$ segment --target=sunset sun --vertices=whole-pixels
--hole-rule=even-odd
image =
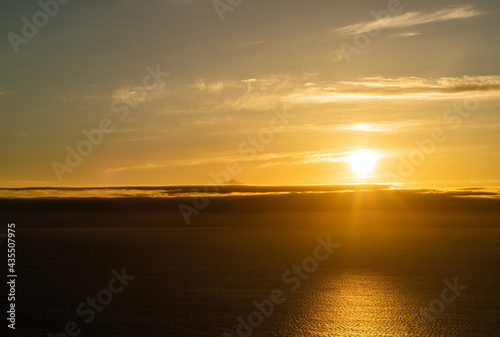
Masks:
[[[371,150],[366,149],[362,149],[354,152],[346,158],[347,163],[349,163],[352,170],[358,177],[363,178],[365,177],[375,169],[376,163],[381,156]]]

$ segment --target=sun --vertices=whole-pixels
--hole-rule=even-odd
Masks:
[[[346,162],[350,164],[351,169],[355,172],[358,177],[362,178],[367,177],[368,174],[374,170],[376,163],[381,156],[371,150],[366,149],[362,149],[354,152],[346,158]]]

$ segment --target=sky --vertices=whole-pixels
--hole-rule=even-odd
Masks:
[[[143,0],[107,1],[59,0],[25,1],[5,0],[0,3],[0,118],[0,187],[47,186],[139,186],[218,184],[231,179],[250,184],[280,185],[319,184],[393,183],[419,187],[498,186],[500,159],[500,46],[497,35],[500,30],[500,1],[422,1],[232,0]]]

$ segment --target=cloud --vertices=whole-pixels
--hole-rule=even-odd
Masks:
[[[392,29],[412,27],[425,24],[455,20],[473,18],[485,14],[485,12],[475,9],[473,4],[468,4],[466,5],[462,5],[450,7],[431,13],[414,12],[410,12],[403,14],[385,18],[379,18],[373,21],[366,22],[362,22],[337,28],[332,31],[335,34],[344,37],[378,30],[379,29]]]
[[[56,100],[63,102],[72,102],[76,100],[105,100],[107,97],[101,95],[83,94],[72,93],[70,94],[63,94],[53,97]]]
[[[159,135],[155,136],[144,137],[126,138],[120,138],[115,140],[115,142],[136,142],[153,140],[157,140],[166,138],[166,136],[164,135]]]
[[[210,117],[191,119],[184,119],[180,122],[180,126],[199,126],[210,127],[215,126],[226,125],[235,121],[235,119],[230,116],[218,116],[216,117]]]
[[[162,4],[175,5],[186,5],[198,3],[202,3],[201,4],[210,2],[212,0],[127,0],[127,4],[130,5],[138,4],[142,4],[146,2],[154,2]]]
[[[237,111],[246,112],[260,112],[271,111],[278,106],[298,104],[318,104],[336,102],[354,102],[362,100],[435,100],[456,99],[470,97],[500,97],[500,76],[474,76],[427,78],[413,76],[390,78],[380,76],[359,78],[354,80],[338,81],[319,80],[318,75],[305,73],[301,75],[277,74],[264,77],[250,77],[237,80],[213,80],[209,81],[200,79],[193,83],[182,86],[172,87],[168,102],[162,107],[157,110],[159,114],[167,116],[184,116],[184,118],[194,118],[203,124],[212,125],[223,123],[225,120],[204,120],[200,117],[204,115],[208,118],[230,116]],[[196,126],[193,121],[185,120],[184,125]]]
[[[184,4],[201,3],[206,3],[210,1],[208,0],[164,0],[165,3],[170,4]]]
[[[11,90],[8,90],[1,88],[0,89],[0,96],[11,95],[15,93]]]
[[[177,167],[188,167],[206,165],[216,165],[232,161],[240,163],[256,163],[258,168],[262,168],[285,165],[298,165],[313,164],[346,162],[348,157],[352,152],[347,151],[341,152],[319,151],[309,151],[307,152],[285,153],[263,153],[253,156],[241,155],[237,155],[229,153],[209,156],[204,158],[190,159],[183,159],[152,162],[145,164],[135,164],[124,166],[119,166],[106,169],[101,173],[108,174],[129,171],[139,171],[155,169],[163,169]]]
[[[309,152],[304,152],[294,153],[286,155],[278,156],[267,158],[269,162],[258,165],[257,168],[264,168],[280,166],[301,165],[313,164],[332,163],[348,163],[349,159],[349,156],[353,154],[353,151],[336,152],[324,151],[311,151]],[[378,154],[381,159],[382,155]]]
[[[148,163],[146,164],[136,165],[121,167],[112,168],[104,170],[103,173],[113,173],[125,171],[143,170],[148,169],[153,169],[162,167],[161,165]]]
[[[128,102],[132,101],[136,103],[142,103],[147,100],[151,100],[163,97],[167,95],[170,91],[166,87],[165,83],[162,83],[156,87],[152,90],[148,88],[127,86],[123,86],[115,90],[112,95],[112,98],[118,101],[123,102]]]
[[[416,36],[421,35],[421,33],[415,32],[405,32],[401,33],[388,35],[389,38],[399,38],[412,37]]]
[[[241,41],[237,44],[241,47],[249,47],[261,45],[265,43],[265,41],[263,40],[247,40],[245,41]]]
[[[163,169],[175,167],[189,167],[202,165],[215,164],[228,161],[229,157],[222,155],[218,156],[208,157],[203,158],[193,159],[181,159],[167,160],[152,162],[145,164],[134,164],[123,166],[119,166],[108,168],[102,171],[102,173],[106,174],[129,171],[139,171],[155,169]]]
[[[299,94],[292,94],[289,98],[291,102],[299,103],[297,102],[323,103],[339,101],[389,99],[442,99],[466,97],[470,97],[476,95],[493,95],[497,96],[500,92],[500,76],[466,76],[462,77],[444,77],[436,79],[428,79],[417,77],[405,77],[395,78],[373,77],[363,78],[357,81],[340,81],[335,83],[330,86],[315,86],[304,92]]]
[[[474,76],[452,77],[443,77],[435,79],[429,79],[411,76],[411,77],[386,78],[380,76],[363,78],[358,81],[341,81],[336,83],[346,91],[360,90],[367,91],[379,91],[379,90],[392,92],[396,90],[408,91],[431,92],[457,92],[481,90],[500,89],[500,76]]]
[[[27,133],[23,132],[10,132],[11,135],[16,136],[23,137],[27,137],[28,135]]]
[[[210,93],[219,93],[223,91],[225,87],[232,87],[235,85],[234,82],[227,82],[221,81],[211,82],[207,82],[203,79],[199,79],[196,83],[191,85],[192,87],[197,89],[200,91],[204,91]]]
[[[408,125],[408,122],[395,122],[389,123],[383,124],[385,123],[352,123],[333,126],[337,130],[344,131],[365,132],[369,132],[378,133],[382,132],[384,133],[388,132],[393,131],[404,126]],[[317,126],[320,127],[322,126]]]
[[[309,82],[310,75],[294,76],[287,74],[276,74],[265,77],[255,78],[248,78],[237,81],[228,80],[211,82],[200,80],[189,86],[196,89],[201,93],[220,94],[218,98],[217,95],[212,95],[196,98],[197,103],[201,99],[206,98],[204,107],[205,111],[226,111],[245,110],[262,111],[271,110],[277,105],[283,104],[287,97],[292,93],[304,90],[304,84]]]

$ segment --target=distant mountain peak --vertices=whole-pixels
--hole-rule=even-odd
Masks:
[[[223,185],[243,185],[245,184],[234,179],[231,179],[231,180],[224,182]]]

